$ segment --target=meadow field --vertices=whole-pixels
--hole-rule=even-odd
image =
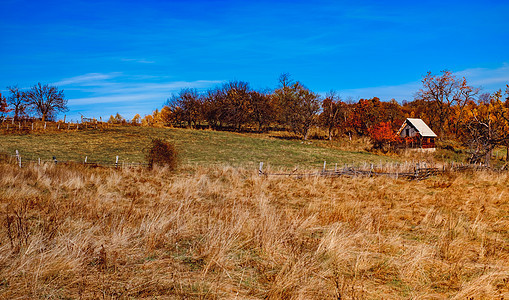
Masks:
[[[402,157],[376,155],[363,150],[362,140],[356,145],[316,140],[306,143],[283,136],[244,134],[198,130],[132,127],[114,127],[110,129],[0,136],[0,151],[9,154],[18,149],[26,161],[22,168],[0,156],[0,299],[295,299],[508,299],[509,288],[509,173],[489,171],[446,173],[420,181],[378,177],[316,177],[258,176],[257,163],[261,161],[276,169],[319,168],[325,159],[331,163],[402,162]],[[152,137],[173,141],[181,155],[181,167],[172,172],[165,168],[93,168],[78,164],[35,163],[27,160],[55,156],[62,160],[80,160],[87,154],[89,161],[108,163],[112,156],[121,154],[131,161],[144,161],[144,154]]]
[[[174,174],[164,168],[134,169],[89,168],[48,164],[34,164],[23,167],[2,163],[0,167],[0,207],[2,219],[0,230],[0,299],[42,298],[47,299],[159,299],[163,298],[234,299],[505,299],[509,296],[509,175],[491,172],[450,174],[421,181],[410,181],[385,178],[296,178],[258,176],[254,170],[230,167],[187,167]]]
[[[266,166],[290,168],[320,168],[324,160],[330,163],[351,164],[362,162],[374,163],[398,161],[397,157],[391,157],[376,155],[365,150],[366,142],[360,141],[353,146],[349,143],[330,142],[321,140],[304,141],[276,133],[270,134],[248,134],[207,130],[198,130],[174,128],[163,128],[132,126],[114,126],[106,129],[94,129],[28,134],[16,134],[0,135],[0,151],[13,155],[17,149],[24,160],[51,160],[54,155],[59,161],[70,161],[83,162],[86,156],[88,162],[95,162],[101,164],[110,164],[115,162],[117,155],[120,162],[145,162],[145,154],[152,138],[159,138],[174,143],[180,155],[181,163],[185,165],[205,166],[226,164],[246,168],[256,168],[262,160]]]

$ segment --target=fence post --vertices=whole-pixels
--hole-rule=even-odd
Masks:
[[[263,169],[263,162],[260,162],[259,167],[258,174],[261,175],[263,174],[262,167]]]
[[[38,159],[38,165],[40,165],[41,161],[40,160],[40,156]]]
[[[324,161],[323,167],[323,171],[321,172],[325,172],[326,170],[326,161]]]
[[[55,166],[58,162],[55,156],[53,156],[53,160],[55,164]]]
[[[46,130],[46,121],[44,125],[44,130]]]
[[[34,129],[33,122],[31,125],[31,129],[33,132]]]
[[[84,162],[86,165],[87,161],[88,156],[86,156]]]
[[[22,167],[21,158],[19,154],[18,150],[16,150],[16,158],[18,162],[18,164],[20,168]]]
[[[118,166],[118,156],[116,156],[115,167],[116,169]]]

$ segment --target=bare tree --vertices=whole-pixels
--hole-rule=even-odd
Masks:
[[[326,98],[322,101],[322,112],[320,115],[319,119],[322,126],[328,129],[328,139],[332,141],[332,132],[334,128],[338,127],[341,117],[341,113],[343,112],[342,105],[343,104],[339,96],[335,91],[331,91],[326,94]]]
[[[49,119],[53,119],[58,112],[63,112],[68,110],[67,105],[67,100],[64,95],[63,90],[58,90],[56,86],[43,85],[39,83],[33,86],[27,93],[27,101],[29,105],[33,107],[36,112],[42,117],[42,121]]]
[[[14,112],[14,119],[18,119],[23,116],[26,112],[27,104],[27,97],[26,93],[20,90],[17,85],[13,86],[10,86],[6,88],[10,91],[10,95],[7,99],[7,104],[11,107]]]
[[[460,117],[462,116],[463,110],[466,104],[473,99],[479,93],[479,89],[468,86],[465,78],[457,79],[450,71],[444,70],[441,75],[434,75],[429,71],[422,80],[423,86],[416,96],[416,100],[423,100],[429,103],[428,109],[432,110],[427,114],[430,119],[430,124],[433,129],[440,131],[441,135],[446,131],[459,124],[450,124],[451,115],[454,104],[460,109]]]
[[[471,154],[469,160],[472,164],[482,162],[489,166],[492,152],[495,147],[502,145],[508,145],[509,141],[509,110],[504,102],[501,101],[502,95],[500,90],[489,97],[489,102],[485,102],[487,99],[482,99],[478,106],[470,111],[470,117],[466,125],[469,134],[468,141]]]

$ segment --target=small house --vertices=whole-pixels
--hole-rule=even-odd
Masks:
[[[404,141],[404,146],[407,148],[414,148],[423,149],[431,151],[435,151],[435,140],[437,136],[427,125],[422,119],[416,118],[407,118],[399,130],[398,134]]]

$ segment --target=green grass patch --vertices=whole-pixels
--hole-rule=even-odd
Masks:
[[[394,158],[377,155],[364,151],[344,151],[326,146],[323,142],[315,141],[289,140],[266,136],[205,130],[119,126],[101,130],[97,129],[81,131],[55,133],[20,135],[0,135],[0,152],[6,152],[13,155],[17,149],[24,160],[50,160],[54,155],[60,161],[82,161],[88,155],[88,162],[104,163],[113,163],[118,154],[119,161],[130,162],[145,162],[145,155],[152,138],[159,138],[173,142],[178,150],[181,162],[186,165],[206,165],[225,164],[250,168],[256,167],[261,160],[266,166],[290,168],[321,168],[325,159],[329,166],[336,163],[340,165],[347,164],[374,163],[394,161]]]

